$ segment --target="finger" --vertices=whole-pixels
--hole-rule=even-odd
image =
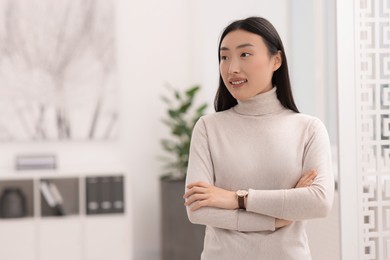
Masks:
[[[307,182],[312,180],[316,177],[316,173],[315,172],[311,172],[313,173],[308,174],[305,178],[303,182]]]
[[[306,180],[306,181],[302,183],[300,187],[307,187],[311,185],[313,181],[312,179],[308,179],[310,180]]]
[[[305,183],[308,179],[306,175],[302,177],[301,177],[296,185],[296,188],[303,187],[301,186],[305,185]]]
[[[310,175],[308,179],[308,180],[310,183],[311,184],[317,176],[318,175],[316,171],[313,171]]]
[[[313,171],[309,171],[303,174],[303,175],[298,182],[298,184],[304,183],[308,181],[309,180],[314,179],[317,174],[316,172],[312,170]]]
[[[191,211],[195,211],[203,207],[207,206],[207,200],[202,200],[200,201],[195,201],[197,202],[193,203],[192,209],[191,207]]]
[[[315,178],[318,175],[316,174],[318,173],[314,172],[310,174],[306,177],[301,179],[296,186],[296,188],[308,187],[309,186],[313,183]]]
[[[208,195],[204,194],[196,194],[192,196],[183,204],[186,206],[188,206],[197,201],[204,200],[208,198]]]
[[[205,182],[199,181],[198,182],[194,182],[187,185],[187,188],[190,189],[195,186],[207,188],[207,187],[211,185]]]
[[[310,186],[310,185],[312,181],[312,179],[307,179],[305,180],[300,182],[297,186],[297,188],[300,188]]]
[[[307,185],[308,181],[312,179],[313,177],[313,172],[311,171],[309,172],[304,173],[300,179],[299,179],[297,184],[294,186],[297,188],[305,187]]]
[[[193,195],[193,194],[202,193],[206,193],[207,189],[200,187],[195,186],[195,187],[192,188],[186,192],[183,196],[183,198],[187,198]]]
[[[302,178],[305,182],[305,180],[313,178],[314,175],[316,175],[316,172],[313,170],[311,170],[303,174]]]

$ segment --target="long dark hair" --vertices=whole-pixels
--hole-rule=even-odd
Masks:
[[[273,86],[277,86],[277,96],[283,106],[295,112],[299,113],[298,109],[295,104],[292,94],[287,62],[283,44],[274,26],[266,19],[259,17],[251,17],[244,19],[235,21],[226,27],[221,36],[218,48],[218,59],[220,63],[220,50],[221,44],[226,35],[231,32],[237,30],[244,30],[261,36],[265,43],[270,54],[274,55],[281,51],[282,61],[280,68],[273,73],[272,80]],[[215,109],[217,112],[226,110],[236,105],[237,101],[230,93],[224,83],[220,74],[219,79],[219,86],[215,97],[214,104]]]

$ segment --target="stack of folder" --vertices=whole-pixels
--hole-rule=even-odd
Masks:
[[[86,209],[87,215],[98,214],[124,213],[124,177],[121,175],[116,175],[114,176],[92,176],[86,178]]]

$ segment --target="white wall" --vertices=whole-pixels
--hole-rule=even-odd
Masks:
[[[160,1],[146,1],[134,3],[122,0],[119,6],[118,32],[121,81],[123,93],[124,130],[122,148],[134,185],[132,186],[134,222],[134,260],[144,260],[158,259],[160,243],[159,209],[159,192],[158,179],[161,164],[157,160],[158,155],[162,153],[158,142],[167,132],[160,120],[163,115],[164,109],[159,97],[165,91],[163,87],[166,81],[179,88],[185,88],[193,84],[199,84],[203,87],[202,98],[210,102],[210,112],[212,108],[212,102],[217,85],[218,73],[217,50],[218,38],[223,28],[232,20],[251,15],[262,15],[270,19],[281,32],[282,37],[286,38],[287,30],[287,1],[275,1],[271,4],[261,3],[257,1],[247,1],[238,7],[234,1],[182,1],[178,0]]]
[[[160,151],[158,141],[164,131],[159,120],[161,115],[158,97],[163,90],[161,86],[164,81],[168,80],[182,87],[186,87],[190,84],[200,84],[203,88],[201,96],[210,103],[210,111],[212,111],[212,104],[217,85],[218,75],[217,49],[219,36],[223,28],[232,20],[251,15],[261,15],[270,19],[281,31],[282,36],[286,39],[287,29],[287,1],[280,0],[269,3],[254,0],[241,2],[238,6],[236,1],[216,1],[196,0],[192,1],[165,1],[162,7],[159,1],[148,1],[143,9],[137,5],[138,16],[144,17],[146,12],[149,16],[155,15],[142,29],[139,24],[131,26],[131,34],[136,35],[151,26],[159,30],[166,24],[170,24],[170,28],[160,42],[153,34],[144,34],[138,46],[143,45],[144,41],[151,41],[153,46],[162,46],[169,53],[156,49],[151,52],[156,55],[148,62],[153,62],[156,67],[155,71],[149,69],[143,55],[140,58],[140,62],[144,61],[145,66],[133,65],[135,70],[128,70],[129,74],[136,73],[144,74],[146,78],[153,79],[154,83],[143,80],[136,81],[144,87],[136,90],[130,90],[134,87],[129,87],[128,92],[125,96],[131,104],[128,109],[129,117],[136,118],[144,123],[135,125],[129,121],[129,132],[139,133],[138,138],[130,137],[128,141],[130,155],[136,151],[131,147],[136,147],[137,159],[133,161],[134,194],[136,198],[134,202],[135,253],[135,260],[149,260],[158,258],[159,242],[159,223],[158,192],[158,180],[159,166],[155,158]],[[151,101],[147,106],[155,106],[155,109],[143,106],[145,99]],[[132,11],[129,15],[129,21],[136,21]],[[130,94],[137,90],[136,101]],[[160,21],[159,17],[166,19]]]
[[[191,43],[191,51],[192,57],[191,76],[204,87],[204,96],[212,105],[218,82],[219,76],[218,55],[218,45],[220,36],[224,28],[232,21],[250,16],[261,16],[269,20],[275,26],[279,33],[286,48],[287,56],[289,56],[290,41],[289,36],[289,1],[285,0],[266,1],[250,0],[241,1],[239,4],[233,0],[215,0],[211,1],[205,0],[192,0],[190,5],[191,13],[190,19]]]
[[[324,122],[327,127],[332,144],[336,144],[337,140],[337,108],[336,55],[336,37],[335,0],[321,0],[317,1],[295,0],[290,5],[290,22],[291,58],[289,64],[290,75],[294,97],[300,112],[318,117]]]
[[[158,259],[160,243],[159,206],[159,187],[158,178],[161,173],[161,163],[157,159],[162,153],[159,140],[168,132],[160,121],[165,111],[164,105],[159,98],[165,91],[164,87],[167,82],[178,88],[187,88],[192,82],[189,69],[190,59],[188,20],[189,11],[187,2],[180,0],[169,0],[161,1],[155,0],[134,2],[125,0],[120,0],[118,7],[118,52],[119,56],[120,82],[122,87],[123,123],[123,140],[121,145],[124,159],[127,163],[133,183],[131,190],[133,198],[133,225],[134,259],[139,260]]]
[[[180,0],[150,1],[137,1],[117,0],[117,43],[118,81],[121,91],[121,132],[118,141],[100,143],[78,142],[12,143],[3,143],[0,147],[0,174],[9,174],[13,169],[14,156],[21,153],[54,153],[58,155],[60,169],[65,171],[69,169],[84,171],[90,168],[97,169],[123,168],[127,170],[128,176],[132,180],[132,184],[126,191],[131,193],[132,200],[127,203],[127,207],[133,214],[133,222],[129,232],[133,238],[129,250],[133,249],[134,259],[158,259],[159,251],[159,196],[158,177],[160,173],[160,163],[157,158],[162,152],[159,145],[159,139],[168,132],[161,122],[164,112],[163,104],[160,100],[160,95],[165,92],[164,86],[167,82],[179,88],[184,88],[193,83],[190,76],[189,23],[189,4],[185,1]]]
[[[298,104],[304,112],[318,116],[326,122],[327,104],[325,87],[327,83],[325,79],[324,51],[327,47],[324,41],[325,36],[324,13],[325,5],[323,1],[309,4],[304,1],[291,3],[287,0],[262,1],[254,0],[241,1],[239,5],[234,0],[218,0],[164,1],[164,5],[158,0],[132,4],[122,0],[120,28],[119,34],[122,39],[120,50],[123,56],[121,64],[125,118],[125,140],[123,150],[128,158],[130,173],[134,181],[133,191],[134,201],[134,236],[135,260],[149,260],[158,259],[160,241],[158,177],[161,168],[156,158],[162,152],[158,140],[168,132],[160,121],[164,108],[159,100],[159,95],[164,92],[163,83],[167,81],[180,88],[187,87],[191,84],[198,84],[202,86],[201,98],[210,104],[209,112],[213,111],[213,101],[218,82],[218,71],[217,48],[221,32],[231,21],[253,15],[265,17],[273,23],[283,40],[290,69],[295,68],[290,71],[293,81],[293,86]],[[313,23],[301,32],[303,23]],[[302,45],[302,36],[309,41]],[[311,62],[306,65],[302,57],[306,58]],[[309,73],[313,76],[306,77]]]
[[[167,81],[179,88],[186,88],[192,84],[201,84],[202,88],[201,99],[209,101],[211,112],[214,95],[217,87],[218,73],[217,51],[219,35],[224,27],[233,20],[251,15],[261,15],[272,21],[279,31],[288,48],[288,6],[286,0],[278,0],[271,3],[262,1],[250,0],[242,2],[238,6],[235,1],[217,1],[195,0],[191,1],[171,0],[162,2],[157,0],[132,3],[122,0],[119,9],[120,13],[118,27],[121,78],[123,88],[124,140],[122,147],[134,184],[132,188],[134,221],[134,260],[149,260],[158,259],[160,243],[159,208],[159,193],[158,178],[161,164],[157,161],[157,156],[162,153],[160,148],[159,141],[167,132],[160,120],[163,115],[164,109],[159,97],[164,91],[163,84]]]
[[[193,84],[200,84],[203,88],[201,97],[209,102],[211,111],[218,80],[218,70],[217,51],[219,36],[225,26],[233,20],[252,15],[262,16],[270,20],[279,32],[284,43],[290,67],[292,59],[291,55],[292,36],[290,32],[290,5],[288,0],[261,1],[255,0],[234,1],[230,0],[163,0],[134,1],[117,0],[118,82],[121,88],[121,100],[122,132],[118,141],[107,143],[87,143],[81,142],[21,143],[3,144],[0,148],[0,168],[5,172],[12,169],[14,155],[21,152],[57,152],[62,167],[87,167],[92,164],[95,168],[102,164],[121,165],[127,169],[133,184],[128,190],[131,194],[132,200],[129,204],[133,214],[133,226],[131,230],[133,240],[134,260],[154,260],[159,258],[160,238],[159,211],[159,193],[158,178],[161,172],[161,164],[157,159],[162,153],[159,140],[169,132],[161,122],[165,109],[160,97],[165,91],[164,86],[166,82],[178,88],[186,88]]]

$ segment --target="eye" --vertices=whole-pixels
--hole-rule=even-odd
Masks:
[[[249,53],[243,53],[242,52],[241,57],[248,57],[252,55]]]
[[[220,59],[223,60],[228,60],[228,57],[226,56],[221,56]]]

